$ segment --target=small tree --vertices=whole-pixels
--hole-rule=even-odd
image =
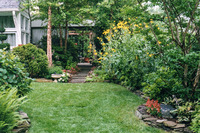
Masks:
[[[7,39],[7,35],[2,33],[6,32],[5,31],[5,28],[3,27],[0,28],[0,34],[1,32],[0,37],[1,44],[0,45],[0,49],[6,48],[6,50],[9,50],[10,48],[10,44],[6,43],[3,42]]]

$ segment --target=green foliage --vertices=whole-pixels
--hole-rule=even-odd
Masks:
[[[26,98],[24,97],[19,98],[17,94],[17,89],[7,89],[9,90],[1,91],[0,92],[0,129],[1,133],[6,133],[11,132],[12,129],[16,126],[20,119],[19,114],[16,112],[21,104],[22,104],[22,101]]]
[[[42,49],[36,47],[35,45],[31,44],[27,44],[25,45],[19,46],[13,49],[13,53],[19,57],[21,62],[25,64],[25,67],[27,71],[30,75],[32,77],[44,77],[48,72],[48,62],[46,54]]]
[[[49,69],[49,73],[52,74],[62,74],[62,67],[56,66],[54,67],[50,67]]]
[[[18,93],[20,96],[24,95],[30,91],[32,89],[29,87],[32,80],[29,77],[28,79],[28,74],[24,72],[25,70],[24,66],[23,65],[16,56],[11,53],[1,50],[0,51],[0,67],[1,65],[0,72],[0,91],[10,88],[14,88],[13,87],[17,88],[18,92]]]
[[[197,106],[196,107],[196,111],[193,119],[192,120],[191,127],[190,128],[195,132],[199,133],[200,131],[200,105],[199,105]]]
[[[0,45],[0,49],[4,49],[5,47],[5,50],[10,50],[10,44],[8,43],[1,43]]]
[[[4,27],[0,27],[0,32],[5,32],[5,28]]]
[[[187,92],[183,92],[185,91],[183,88],[182,83],[181,85],[181,80],[177,77],[176,72],[176,71],[171,70],[168,68],[160,67],[162,68],[157,68],[159,69],[155,72],[150,73],[145,75],[143,84],[144,88],[143,87],[143,92],[152,99],[159,99],[157,100],[162,101],[167,97],[169,97],[173,95],[178,95],[176,96],[184,98],[188,93]]]
[[[3,34],[0,34],[0,40],[3,41],[7,39],[7,35]]]
[[[62,68],[63,67],[57,66],[53,67],[48,68],[48,74],[44,77],[47,78],[51,78],[51,75],[54,74],[62,74],[63,73]]]
[[[179,122],[183,122],[190,123],[192,119],[194,114],[195,114],[195,108],[196,108],[198,103],[196,102],[187,102],[177,107],[177,109],[172,112],[177,114],[177,117]]]
[[[139,88],[141,87],[141,83],[143,80],[143,75],[148,72],[153,70],[153,64],[155,64],[153,61],[153,53],[154,52],[150,53],[149,41],[148,43],[145,39],[145,36],[138,34],[136,33],[138,32],[131,33],[131,29],[136,31],[136,28],[127,24],[127,22],[119,22],[118,24],[113,26],[112,31],[108,30],[104,31],[103,35],[107,35],[106,37],[109,42],[107,43],[101,42],[103,47],[102,50],[103,48],[102,54],[100,51],[100,57],[99,59],[102,65],[102,69],[106,71],[107,74],[111,76],[110,78],[113,78],[115,83],[120,83],[123,85],[128,86],[134,88]],[[101,37],[99,40],[102,41]],[[134,36],[131,35],[134,34]]]
[[[76,62],[79,60],[78,55],[79,54],[78,51],[78,46],[74,44],[74,42],[72,40],[68,39],[68,42],[67,53],[64,52],[64,47],[61,48],[60,45],[60,41],[58,36],[52,36],[52,48],[53,54],[52,56],[54,64],[59,65],[60,67],[60,65],[64,68],[71,65],[71,63]],[[40,42],[42,44],[38,46],[43,49],[45,52],[47,48],[47,38],[45,35],[41,40]],[[63,41],[64,43],[64,40]]]

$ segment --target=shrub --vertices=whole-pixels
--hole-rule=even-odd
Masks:
[[[25,64],[25,67],[27,71],[30,75],[32,77],[44,77],[48,72],[48,60],[45,52],[41,49],[36,47],[35,45],[31,44],[27,44],[25,45],[19,46],[13,49],[13,53],[19,57],[21,61],[21,62]]]
[[[17,89],[9,89],[11,90],[7,90],[0,92],[0,132],[2,133],[6,133],[11,132],[11,131],[17,124],[20,119],[18,113],[16,112],[21,104],[25,97],[18,98],[17,91]]]
[[[18,93],[20,96],[24,95],[30,91],[32,89],[29,87],[32,80],[29,78],[28,77],[28,73],[25,73],[25,68],[24,68],[22,63],[18,60],[20,59],[16,57],[12,53],[4,51],[5,50],[0,50],[0,64],[1,68],[0,69],[0,91],[10,88],[16,87],[17,90],[18,88]]]
[[[57,66],[53,67],[50,67],[48,70],[48,74],[44,77],[47,78],[51,78],[51,75],[54,74],[62,74],[63,73],[62,68],[63,67]]]
[[[171,97],[169,96],[175,95],[178,97],[183,97],[188,93],[185,93],[180,80],[176,75],[176,72],[168,69],[169,68],[160,67],[162,68],[157,68],[159,69],[155,72],[150,73],[145,75],[144,78],[144,82],[142,83],[143,87],[144,85],[143,92],[152,99],[159,99],[157,100],[162,101],[167,97]]]
[[[5,50],[10,50],[10,44],[8,43],[3,43],[1,44],[0,45],[0,49],[4,49],[5,47]]]

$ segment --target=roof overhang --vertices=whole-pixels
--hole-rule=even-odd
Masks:
[[[19,8],[0,8],[0,12],[8,12],[11,11],[9,12],[14,11],[19,11]]]

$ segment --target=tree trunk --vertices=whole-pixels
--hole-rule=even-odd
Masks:
[[[47,37],[47,54],[49,65],[47,66],[51,67],[52,65],[52,45],[51,30],[52,26],[51,25],[51,6],[49,6],[48,11],[48,22]]]
[[[62,38],[62,28],[60,24],[59,23],[59,28],[60,40],[60,47],[62,48],[63,43]]]
[[[66,20],[65,35],[65,48],[64,52],[66,53],[67,49],[67,45],[68,37],[68,20]]]
[[[32,20],[31,13],[30,9],[31,11],[30,6],[28,6],[28,14],[30,21],[29,20],[30,30],[29,28],[30,32],[30,43],[32,43]],[[28,4],[30,5],[30,0],[28,0]]]
[[[195,78],[195,80],[193,86],[194,91],[196,91],[196,88],[198,88],[199,79],[200,75],[200,60],[199,62],[196,75]]]

